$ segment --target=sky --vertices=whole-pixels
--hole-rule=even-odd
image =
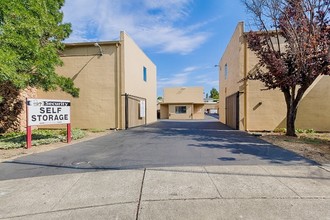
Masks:
[[[64,13],[64,22],[71,22],[73,31],[67,42],[92,42],[118,40],[120,31],[125,31],[139,46],[157,67],[157,95],[162,96],[164,87],[179,87],[200,86],[204,87],[204,94],[209,93],[212,88],[219,90],[219,76],[217,64],[222,56],[238,22],[247,20],[245,9],[240,0],[67,0],[62,9]]]

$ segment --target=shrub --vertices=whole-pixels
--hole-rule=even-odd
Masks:
[[[286,128],[277,128],[273,131],[276,133],[286,133]]]
[[[44,129],[41,129],[37,130],[33,130],[32,135],[32,146],[35,146],[49,144],[64,141],[62,142],[66,141],[66,129],[48,130]],[[26,146],[26,134],[23,132],[9,132],[11,133],[7,133],[0,136],[0,149],[4,149],[21,148]],[[82,138],[86,136],[86,132],[80,129],[72,129],[72,139],[75,140]]]
[[[86,132],[80,129],[75,129],[77,128],[73,129],[72,130],[72,139],[75,140],[80,139],[86,136]]]
[[[106,130],[107,129],[103,129],[91,128],[93,129],[88,129],[89,132],[96,133],[105,132]]]
[[[315,131],[312,127],[311,129],[307,129],[306,132],[307,133],[312,133],[310,134],[315,133]]]
[[[305,133],[305,130],[301,129],[296,129],[296,133]]]

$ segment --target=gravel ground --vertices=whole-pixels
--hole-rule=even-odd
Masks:
[[[262,133],[261,139],[283,148],[294,152],[298,154],[314,161],[320,164],[330,164],[330,133],[323,133],[317,134],[319,133],[309,134],[298,134],[298,137],[289,137],[282,134],[270,133]]]

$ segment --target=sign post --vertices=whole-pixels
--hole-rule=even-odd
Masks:
[[[31,148],[32,136],[32,130],[30,125],[29,127],[27,120],[26,122],[26,137],[27,149],[30,149]],[[28,117],[28,107],[26,107],[26,120]],[[27,104],[27,100],[26,98],[26,102]]]
[[[67,143],[70,143],[71,141],[71,123],[68,123],[67,126]]]
[[[26,140],[28,149],[31,148],[32,136],[32,132],[31,125],[41,125],[62,124],[67,124],[67,143],[71,143],[71,135],[70,112],[70,100],[59,100],[37,99],[26,99],[27,127],[27,135]]]

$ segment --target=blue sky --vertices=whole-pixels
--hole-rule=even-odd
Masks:
[[[214,66],[220,59],[238,22],[246,20],[245,9],[239,0],[67,0],[63,8],[64,16],[64,21],[72,24],[73,32],[67,42],[86,42],[118,40],[120,31],[127,32],[157,66],[157,90],[158,96],[162,96],[164,87],[203,86],[205,93],[209,93],[212,87],[218,89],[218,68]]]

